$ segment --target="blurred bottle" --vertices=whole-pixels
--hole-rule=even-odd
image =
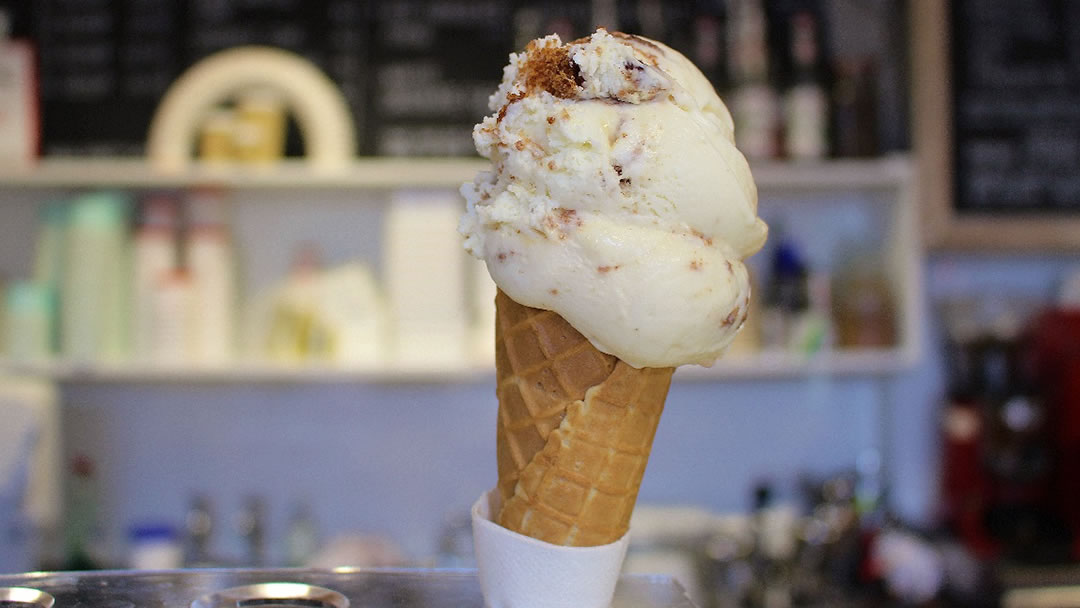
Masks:
[[[196,295],[191,273],[183,269],[172,269],[158,278],[153,287],[149,333],[151,337],[149,358],[156,363],[168,366],[180,366],[191,363],[193,359],[195,336],[194,312],[197,305]]]
[[[807,307],[802,310],[796,310],[789,313],[787,346],[794,352],[808,355],[832,349],[835,341],[832,323],[832,301],[831,278],[829,274],[821,271],[809,271],[806,278]]]
[[[991,485],[982,461],[985,438],[984,407],[979,396],[978,367],[974,346],[979,331],[974,321],[975,315],[974,307],[957,302],[942,314],[946,324],[945,362],[946,368],[946,394],[942,417],[942,446],[941,503],[943,523],[967,548],[983,559],[992,557],[998,549],[996,542],[987,533],[984,523],[984,516],[989,506]]]
[[[188,200],[189,226],[185,246],[186,266],[193,282],[193,297],[194,301],[192,355],[196,364],[218,366],[229,362],[233,357],[235,342],[235,303],[236,284],[234,250],[226,216],[226,204],[221,193],[214,190],[199,190],[191,193]]]
[[[284,363],[297,363],[325,359],[332,341],[331,333],[320,321],[317,315],[318,277],[323,265],[318,247],[310,243],[304,243],[295,251],[289,275],[273,295],[265,335],[265,354],[272,360]]]
[[[184,563],[186,567],[210,567],[215,565],[216,561],[212,558],[211,545],[215,524],[214,515],[209,497],[197,495],[190,500],[184,523],[185,533],[185,552]]]
[[[180,568],[183,564],[183,547],[177,532],[172,525],[164,524],[145,524],[133,526],[129,533],[129,567],[138,570],[168,570]]]
[[[733,0],[729,5],[729,50],[730,74],[734,88],[730,95],[730,106],[735,126],[736,143],[740,151],[749,159],[771,159],[779,156],[780,124],[780,103],[776,92],[770,82],[770,70],[766,12],[761,0]]]
[[[1066,535],[1062,523],[1050,508],[1051,476],[1053,469],[1048,411],[1036,384],[1029,357],[1030,353],[1020,322],[1007,316],[995,319],[989,331],[974,344],[981,364],[980,382],[986,422],[983,461],[990,476],[992,504],[986,515],[990,534],[1000,541],[1009,558],[1025,561],[1041,562],[1067,558],[1067,551],[1063,539]]]
[[[772,486],[765,484],[760,484],[754,488],[753,503],[754,550],[751,556],[751,565],[754,575],[754,583],[749,594],[751,605],[766,608],[788,608],[793,604],[792,589],[792,559],[796,550],[795,524],[797,519],[795,511],[791,506],[778,503],[775,499]]]
[[[6,354],[13,362],[38,363],[46,361],[51,358],[54,332],[55,306],[56,299],[53,289],[46,285],[30,281],[19,281],[11,284],[6,291],[6,305],[3,316],[4,322]]]
[[[896,345],[897,329],[892,291],[884,274],[883,265],[876,256],[860,253],[852,256],[849,265],[841,271],[836,280],[835,295],[835,320],[838,345],[842,348],[882,348]]]
[[[0,10],[0,163],[6,167],[31,168],[31,164],[39,152],[38,110],[36,53],[33,45],[25,40],[12,39],[12,21],[7,7],[16,6],[6,2]],[[21,12],[15,7],[15,14]]]
[[[64,534],[64,559],[62,567],[65,570],[90,570],[102,567],[94,555],[98,532],[98,505],[94,462],[86,455],[76,455],[72,461],[69,473],[68,500],[68,508]]]
[[[235,526],[238,534],[244,542],[246,555],[244,565],[250,567],[258,567],[267,565],[266,542],[266,503],[260,496],[250,496],[245,499],[242,507],[235,520]]]
[[[835,155],[841,157],[863,157],[877,155],[880,151],[878,132],[876,81],[877,77],[876,65],[870,60],[866,59],[845,58],[837,61],[834,68],[833,100],[833,146]]]
[[[76,361],[87,362],[114,361],[127,355],[129,315],[128,289],[130,273],[129,245],[127,235],[131,200],[129,195],[117,192],[103,192],[80,196],[72,205],[65,253],[64,278],[61,294],[62,338],[63,354]]]
[[[692,26],[693,31],[692,36],[693,46],[692,58],[694,63],[718,90],[726,89],[725,74],[725,37],[723,20],[719,15],[700,13],[694,16]]]
[[[779,238],[771,262],[771,275],[765,291],[765,298],[761,330],[763,346],[767,348],[787,348],[790,343],[796,320],[809,309],[810,298],[807,266],[794,243],[782,230],[778,230]]]
[[[286,560],[289,567],[305,567],[318,550],[320,541],[318,527],[309,503],[301,502],[294,509],[289,521],[286,537]]]
[[[138,360],[144,361],[152,357],[160,349],[158,345],[163,336],[159,335],[155,309],[160,297],[159,291],[167,277],[176,270],[178,264],[177,221],[177,208],[175,200],[163,195],[156,195],[144,201],[141,208],[141,217],[137,225],[133,240],[132,321],[133,325],[132,336],[133,351]]]
[[[60,351],[60,305],[59,298],[63,281],[68,224],[69,208],[68,202],[61,199],[45,202],[40,212],[38,234],[35,246],[33,281],[51,291],[53,301],[51,305],[52,315],[50,319],[51,337],[50,352],[54,354]]]
[[[792,75],[791,82],[785,93],[784,106],[785,114],[784,141],[787,157],[796,160],[814,160],[826,157],[828,150],[828,98],[823,82],[818,23],[814,15],[808,11],[795,12],[790,21],[790,40]]]

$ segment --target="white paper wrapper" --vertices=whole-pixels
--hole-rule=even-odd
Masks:
[[[497,489],[480,496],[472,508],[474,547],[480,583],[487,608],[609,608],[629,542],[629,533],[614,543],[592,547],[567,547],[550,544],[513,532],[491,521],[492,514],[497,512],[500,498]]]

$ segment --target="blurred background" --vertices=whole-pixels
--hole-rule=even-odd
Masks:
[[[601,25],[662,40],[696,62],[734,113],[739,148],[750,158],[771,235],[766,248],[751,259],[755,306],[731,353],[713,367],[678,370],[641,491],[627,569],[676,574],[700,605],[991,605],[1010,589],[1080,581],[1080,258],[1076,92],[1080,84],[1073,4],[1049,1],[1017,7],[982,1],[728,0],[550,2],[282,0],[0,0],[0,570],[241,566],[472,566],[468,508],[495,480],[492,285],[483,266],[463,253],[455,225],[464,205],[457,188],[484,167],[470,140],[510,52],[549,32],[571,41]],[[960,249],[924,237],[943,207],[956,216],[1032,221],[1059,236],[1053,243],[994,228]],[[924,106],[912,102],[914,90],[953,92],[929,119],[947,145],[925,148],[911,125]],[[926,56],[921,10],[943,17],[946,54]],[[948,173],[954,185],[935,190],[928,166]]]

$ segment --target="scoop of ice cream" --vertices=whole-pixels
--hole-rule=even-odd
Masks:
[[[467,251],[485,261],[493,279],[506,294],[521,304],[557,312],[600,349],[636,367],[667,367],[690,363],[709,364],[722,354],[746,318],[750,288],[743,259],[762,248],[768,229],[756,215],[757,192],[745,159],[734,147],[732,117],[705,77],[683,55],[653,40],[600,30],[587,38],[564,44],[556,34],[531,42],[522,53],[511,54],[500,85],[488,102],[493,113],[475,127],[473,135],[478,152],[492,161],[492,167],[461,188],[468,205],[460,225]]]

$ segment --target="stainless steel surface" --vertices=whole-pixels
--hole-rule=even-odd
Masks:
[[[0,606],[13,605],[28,608],[52,608],[55,601],[54,597],[48,593],[34,588],[13,586],[9,587],[0,587]]]
[[[1080,586],[1058,586],[1056,587],[1048,587],[1010,590],[1005,593],[1002,599],[1002,608],[1073,608],[1080,607]]]
[[[129,572],[125,571],[37,573],[0,577],[0,587],[17,587],[30,589],[55,597],[55,606],[17,600],[4,608],[225,608],[265,607],[265,608],[480,608],[483,604],[478,580],[474,570],[371,570],[319,571],[287,570],[196,570],[149,572]],[[680,585],[669,577],[629,575],[620,579],[611,608],[694,608]],[[297,585],[272,586],[266,583],[293,583]]]
[[[321,608],[349,608],[350,602],[343,594],[321,587],[295,582],[273,582],[234,587],[202,596],[191,603],[191,608],[241,608],[259,606]]]

